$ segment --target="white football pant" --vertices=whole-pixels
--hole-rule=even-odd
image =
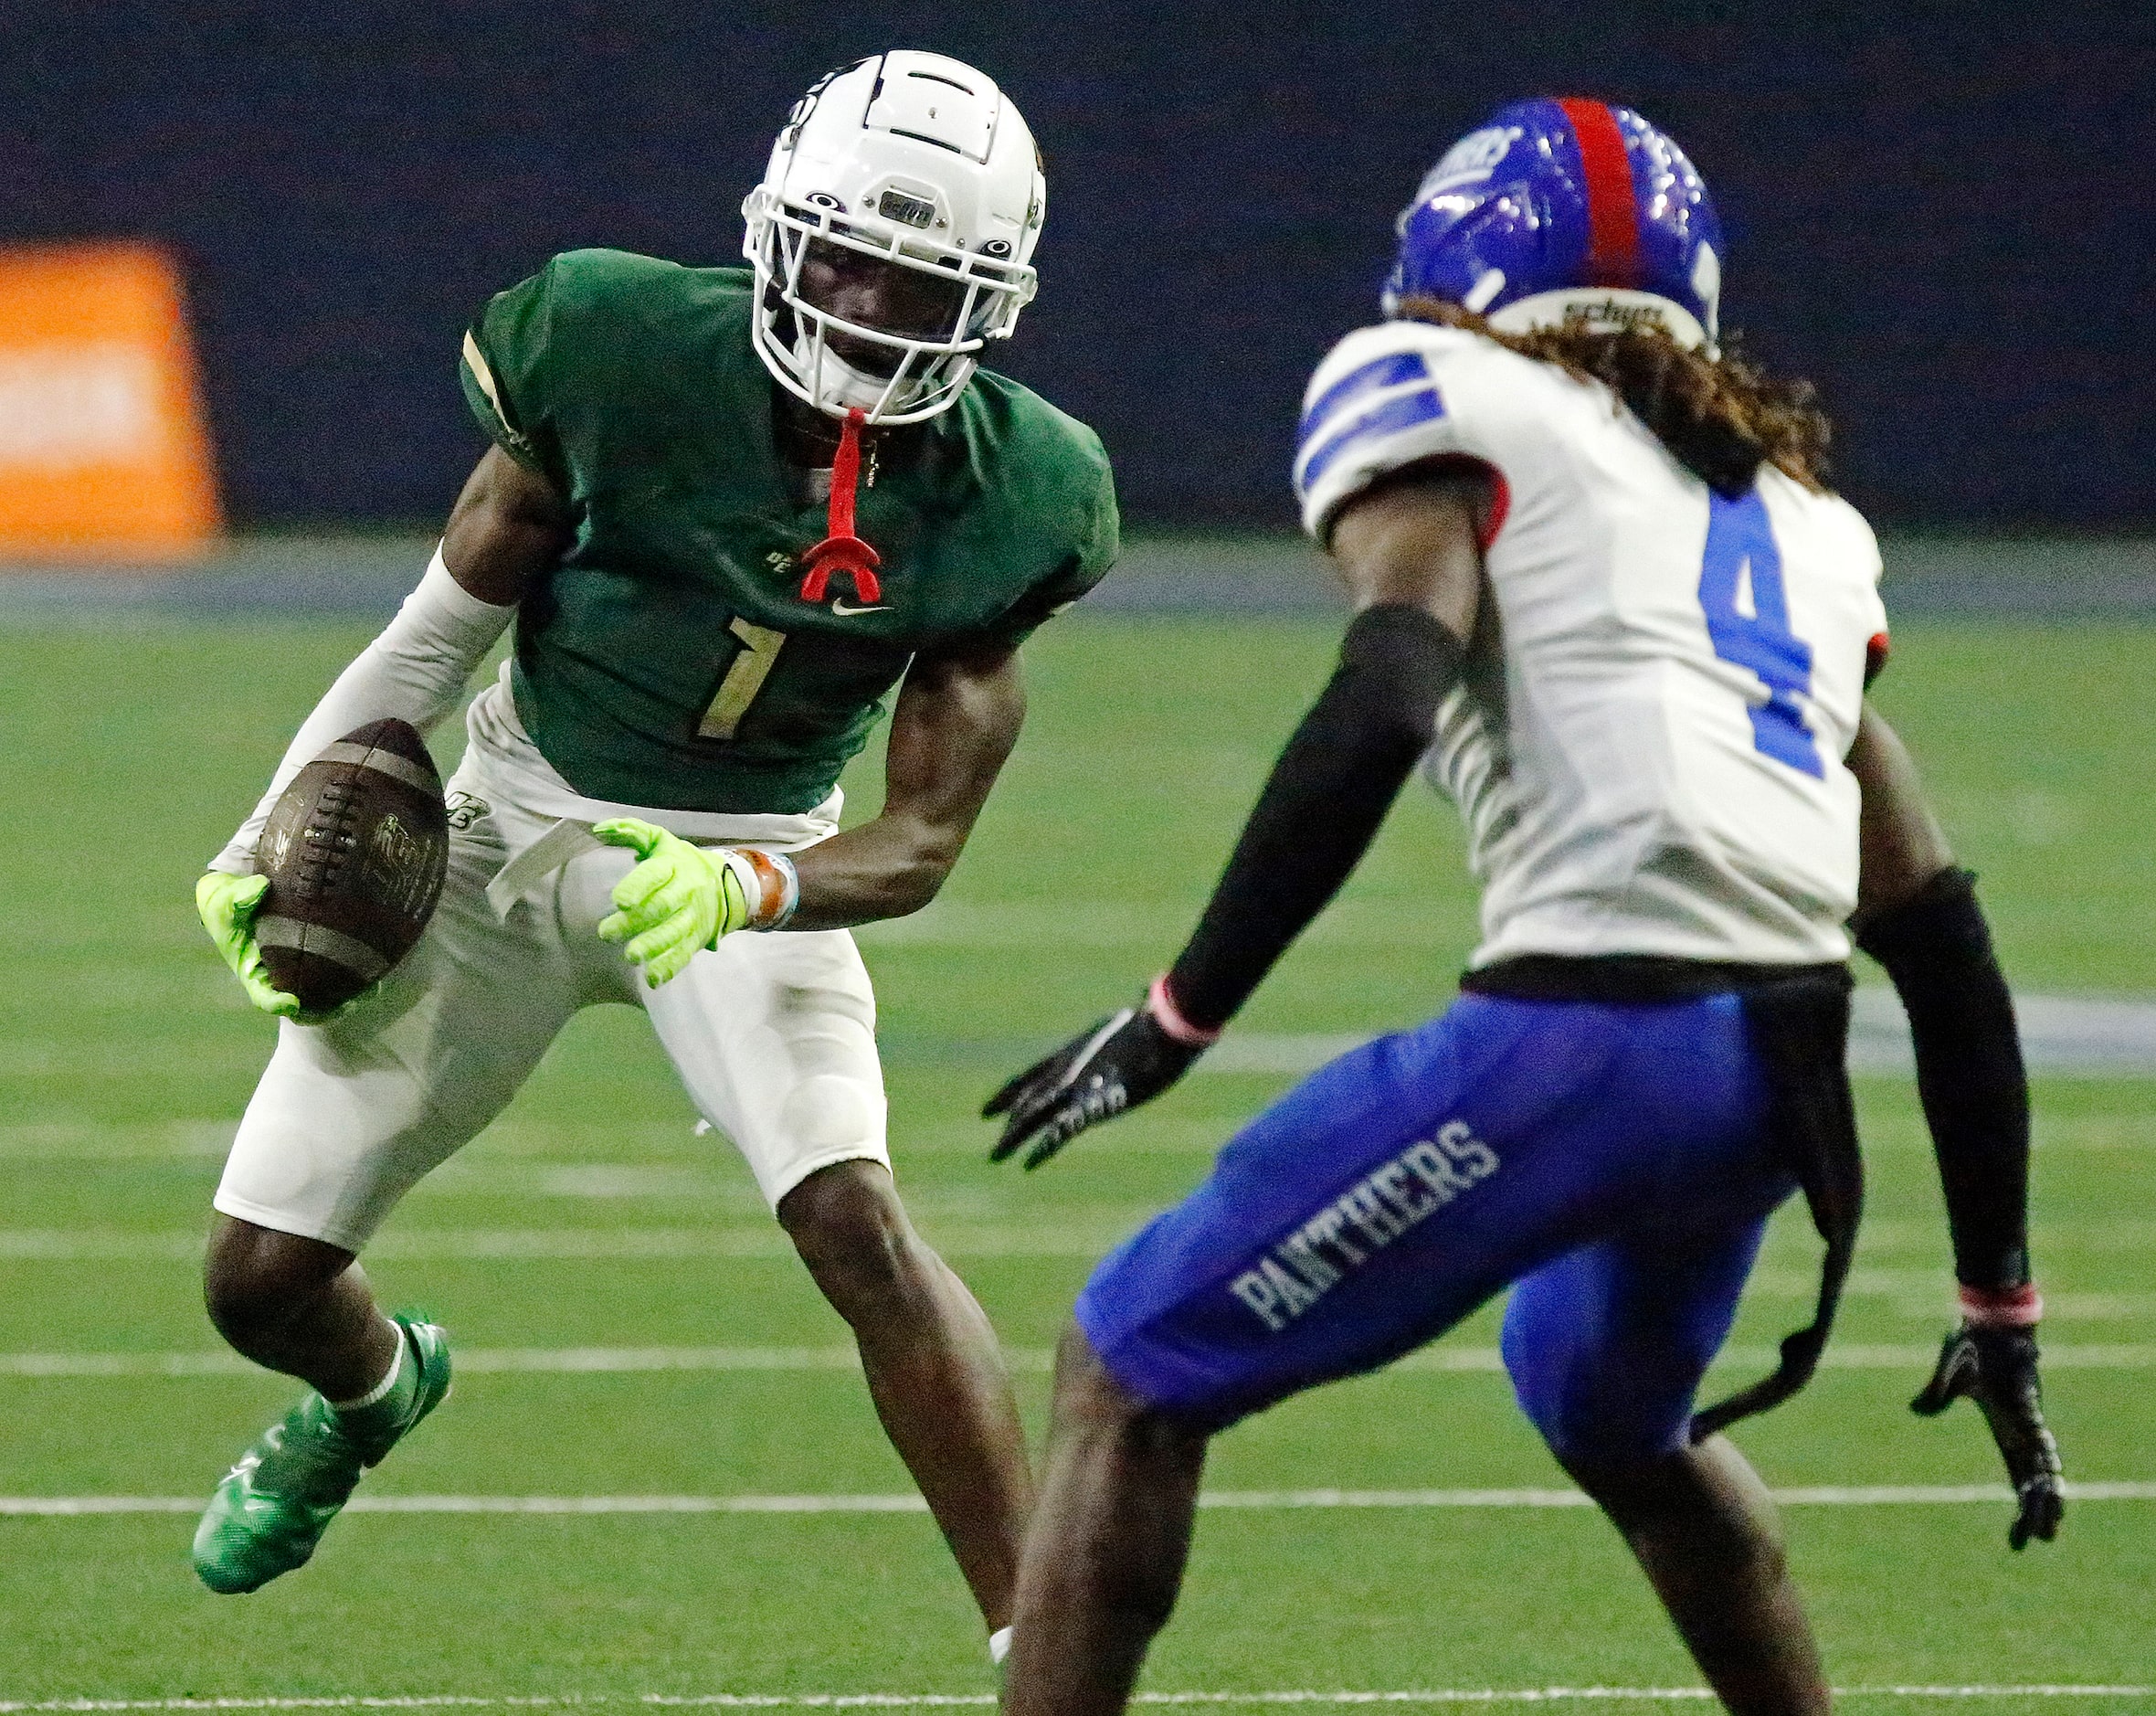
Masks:
[[[616,848],[584,851],[534,883],[500,917],[485,895],[488,882],[550,821],[495,802],[452,832],[447,883],[437,912],[416,948],[376,987],[323,1024],[281,1022],[278,1047],[246,1112],[214,1201],[220,1213],[358,1252],[409,1188],[486,1127],[512,1099],[569,1018],[585,1006],[606,1002],[642,1005],[697,1110],[738,1147],[772,1206],[810,1173],[841,1160],[888,1162],[885,1100],[875,1043],[873,991],[848,931],[735,933],[657,990],[595,931],[634,854]],[[471,786],[460,769],[450,798]]]

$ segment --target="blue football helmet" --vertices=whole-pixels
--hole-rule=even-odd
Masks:
[[[1398,219],[1398,258],[1382,296],[1386,314],[1395,314],[1402,299],[1421,295],[1457,303],[1507,331],[1569,323],[1612,328],[1656,323],[1685,346],[1715,349],[1723,242],[1719,219],[1705,183],[1675,141],[1632,109],[1583,100],[1535,99],[1506,105],[1444,154]]]

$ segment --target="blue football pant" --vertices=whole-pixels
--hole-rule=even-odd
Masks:
[[[1560,1459],[1638,1458],[1681,1447],[1698,1383],[1728,1333],[1769,1215],[1796,1187],[1768,1140],[1766,1078],[1736,995],[1627,1006],[1466,995],[1437,1021],[1364,1046],[1322,1069],[1257,1118],[1224,1149],[1206,1183],[1102,1262],[1079,1298],[1075,1315],[1094,1351],[1117,1380],[1149,1405],[1216,1428],[1312,1386],[1376,1368],[1434,1339],[1509,1286],[1502,1350],[1519,1402]]]

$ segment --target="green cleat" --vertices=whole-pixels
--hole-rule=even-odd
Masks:
[[[345,1504],[365,1470],[375,1466],[449,1393],[451,1364],[444,1329],[407,1313],[393,1319],[406,1335],[405,1361],[417,1372],[416,1385],[404,1410],[373,1435],[357,1434],[319,1392],[311,1391],[283,1420],[270,1427],[219,1485],[197,1528],[192,1549],[193,1567],[205,1584],[219,1594],[246,1594],[307,1562],[330,1523]]]

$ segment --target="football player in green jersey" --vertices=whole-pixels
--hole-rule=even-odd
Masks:
[[[576,1010],[599,1001],[641,1004],[701,1113],[740,1149],[817,1283],[853,1328],[877,1410],[945,1532],[994,1637],[1004,1629],[1030,1480],[998,1343],[971,1294],[914,1234],[892,1186],[870,985],[846,926],[916,911],[946,878],[1020,726],[1020,641],[1105,574],[1118,540],[1109,466],[1093,432],[976,361],[1030,298],[1044,192],[1033,141],[1012,104],[978,71],[935,55],[892,52],[827,78],[796,107],[745,208],[750,270],[693,269],[608,250],[566,253],[485,307],[463,343],[463,388],[493,444],[466,484],[425,580],[300,731],[266,798],[201,884],[203,918],[265,1011],[292,1012],[259,968],[254,848],[270,802],[313,753],[362,722],[396,715],[426,730],[459,704],[470,670],[513,624],[513,658],[470,707],[468,755],[450,786],[452,851],[443,901],[416,950],[372,990],[329,1019],[287,1018],[220,1184],[206,1280],[211,1316],[238,1350],[313,1387],[220,1486],[195,1541],[196,1570],[217,1590],[248,1591],[304,1562],[355,1482],[447,1390],[449,1347],[433,1324],[381,1315],[354,1257],[406,1191],[497,1115]],[[840,832],[838,778],[895,690],[882,810]]]

